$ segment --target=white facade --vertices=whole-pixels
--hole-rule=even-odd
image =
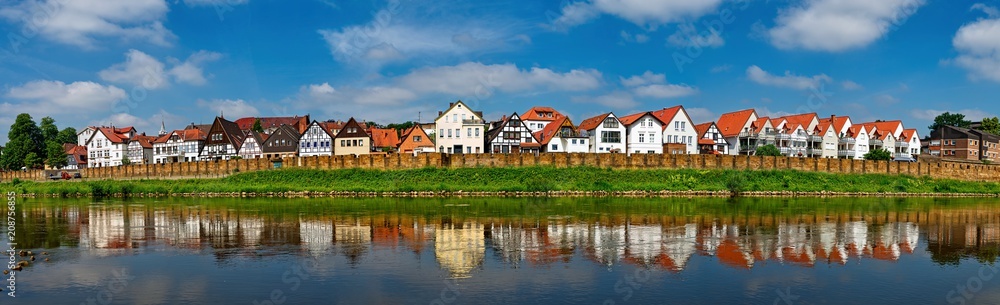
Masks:
[[[863,159],[865,154],[869,153],[869,142],[870,138],[868,132],[864,126],[858,127],[859,132],[855,135],[856,143],[854,149],[856,153],[854,159]]]
[[[741,145],[748,145],[748,143],[756,145],[744,137],[754,133],[752,126],[758,119],[756,112],[751,112],[746,120],[743,124],[738,134],[726,138],[729,144],[729,153],[732,155],[741,155]],[[725,126],[723,122],[717,122],[717,124]]]
[[[921,145],[922,145],[920,138],[916,130],[912,130],[912,135],[909,139],[909,147],[907,148],[911,156],[916,156],[920,154]]]
[[[140,141],[130,141],[127,147],[127,157],[131,164],[150,164],[153,159],[153,147],[145,148],[142,146]]]
[[[826,128],[818,135],[823,137],[823,140],[821,144],[821,148],[822,150],[820,154],[820,158],[838,158],[839,156],[838,147],[840,138],[834,127],[832,123]]]
[[[93,135],[95,131],[96,133],[96,128],[91,126],[86,128],[82,130],[77,133],[78,140],[77,145],[83,146],[87,146],[87,142]]]
[[[302,135],[299,144],[299,156],[305,157],[316,156],[333,156],[332,136],[324,129],[322,125],[314,121]]]
[[[682,106],[672,118],[666,119],[662,118],[664,126],[662,134],[663,144],[672,143],[682,143],[686,145],[686,150],[687,154],[697,154],[699,151],[697,143],[698,139],[698,134],[695,128],[695,124],[690,119],[684,108]]]
[[[545,148],[545,152],[555,152],[578,153],[588,153],[590,149],[590,138],[582,137],[570,137],[564,138],[558,134],[553,137]]]
[[[199,154],[204,145],[204,141],[199,139],[194,139],[186,140],[177,132],[172,132],[166,140],[153,143],[153,163],[158,164],[185,162],[195,162],[199,161]]]
[[[88,157],[88,168],[116,166],[122,165],[122,161],[127,152],[128,145],[126,141],[122,141],[118,143],[114,143],[102,132],[98,131],[93,133],[91,138],[87,141]]]
[[[238,154],[241,158],[246,159],[257,159],[263,156],[261,145],[257,140],[257,137],[252,135],[248,135],[245,139],[239,150]]]
[[[579,131],[589,138],[590,146],[589,152],[594,153],[626,152],[626,128],[613,113],[610,113],[599,123],[592,129]]]
[[[435,138],[438,152],[451,154],[458,153],[481,153],[485,152],[483,145],[485,144],[486,124],[482,117],[459,100],[458,102],[454,103],[435,120],[437,130]]]
[[[639,154],[643,153],[654,154],[663,154],[663,141],[660,137],[663,130],[663,126],[662,122],[650,113],[646,113],[626,127],[627,131],[627,154]],[[693,126],[689,126],[689,130],[693,131]]]

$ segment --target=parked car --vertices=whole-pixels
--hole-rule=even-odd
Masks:
[[[73,178],[77,179],[81,179],[82,177],[82,175],[78,172],[73,174]]]
[[[59,180],[63,178],[59,175],[54,174],[50,174],[48,177],[48,179],[53,180]]]
[[[893,161],[900,162],[916,162],[916,160],[914,158],[910,157],[897,157],[893,159]]]

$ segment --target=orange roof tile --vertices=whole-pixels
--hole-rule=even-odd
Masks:
[[[643,113],[638,113],[626,116],[619,118],[619,119],[624,125],[629,126],[633,124],[638,120],[646,115],[649,115],[661,123],[661,126],[664,125],[663,120],[661,120],[654,115],[650,112],[641,112]]]
[[[652,112],[653,116],[660,120],[663,124],[663,129],[667,128],[668,122],[671,122],[676,115],[683,107],[682,105],[676,106],[655,111]]]
[[[540,106],[532,107],[532,108],[525,112],[520,116],[522,120],[547,121],[555,121],[558,117],[563,115],[554,109],[550,107]],[[550,112],[551,116],[545,115]]]
[[[732,137],[737,136],[750,118],[757,114],[753,108],[739,111],[723,114],[716,123],[721,134],[725,137]]]
[[[804,114],[790,115],[781,118],[784,119],[789,123],[799,124],[807,128],[811,123],[814,118],[818,119],[818,115],[815,113],[808,113]]]
[[[395,148],[400,142],[398,134],[395,129],[389,129],[371,128],[370,131],[374,147],[391,147]]]
[[[561,127],[568,118],[564,116],[560,115],[554,120],[545,126],[547,127],[533,134],[537,138],[542,145],[547,145],[551,140],[558,132]]]
[[[708,131],[715,123],[713,122],[707,122],[709,123],[698,124],[700,125],[695,125],[695,129],[697,133],[699,138],[703,138],[704,136]]]
[[[580,123],[579,130],[592,130],[598,127],[608,116],[612,114],[610,111],[609,113],[605,113],[597,116],[586,119]]]
[[[900,138],[908,141],[909,141],[914,137],[916,136],[917,129],[905,129],[903,132],[903,136]]]

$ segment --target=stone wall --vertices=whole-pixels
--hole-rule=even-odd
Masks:
[[[928,163],[924,162],[911,163],[834,159],[714,155],[635,154],[630,156],[622,154],[574,154],[562,153],[524,154],[477,154],[451,155],[436,153],[415,155],[400,154],[349,156],[290,157],[282,159],[280,166],[284,168],[341,169],[357,168],[382,170],[411,169],[427,167],[465,168],[488,167],[540,166],[564,167],[585,166],[625,169],[730,169],[814,171],[836,173],[879,174],[926,176],[971,181],[989,181],[1000,182],[1000,166],[949,162]],[[244,159],[240,160],[136,165],[85,169],[79,170],[85,179],[163,179],[223,177],[234,173],[273,169],[277,164],[265,159]],[[15,178],[23,180],[45,180],[44,171],[26,171],[0,172],[0,181],[9,181]]]

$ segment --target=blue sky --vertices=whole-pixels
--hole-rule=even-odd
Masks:
[[[721,113],[754,107],[764,116],[816,111],[820,116],[849,115],[857,121],[897,119],[925,134],[932,117],[943,111],[963,112],[973,119],[998,115],[1000,107],[1000,1],[872,0],[668,0],[492,1],[422,0],[362,1],[304,0],[66,0],[0,1],[0,59],[0,143],[6,142],[8,129],[17,113],[28,112],[36,119],[51,115],[60,127],[102,124],[133,125],[148,133],[157,133],[161,120],[172,130],[190,123],[208,123],[220,112],[228,118],[309,114],[319,120],[355,117],[382,123],[432,118],[450,102],[461,99],[493,119],[537,105],[553,106],[576,121],[608,111],[624,114],[684,104],[698,123],[715,120]]]

